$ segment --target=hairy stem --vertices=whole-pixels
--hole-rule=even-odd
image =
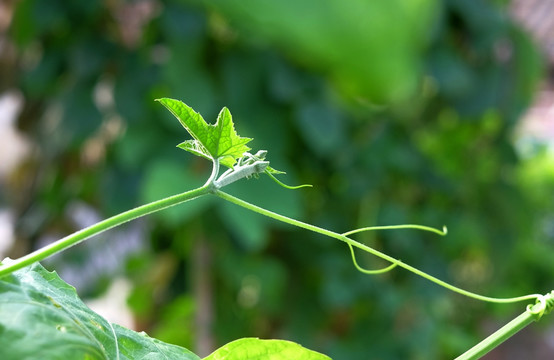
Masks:
[[[219,173],[219,168],[220,166],[219,159],[212,159],[212,172],[210,176],[206,182],[204,186],[205,187],[212,187]]]
[[[165,198],[127,211],[109,218],[72,234],[44,247],[11,262],[0,265],[0,278],[29,265],[42,260],[77,244],[93,236],[132,220],[157,211],[185,202],[209,193],[211,187],[209,183],[199,188],[176,195]]]
[[[250,210],[282,222],[314,232],[343,241],[343,242],[379,257],[424,278],[450,290],[465,296],[479,300],[497,303],[510,303],[537,299],[543,295],[538,294],[534,294],[517,297],[507,298],[497,298],[480,295],[460,288],[452,285],[388,255],[352,239],[344,235],[287,217],[259,207],[237,198],[224,192],[218,190],[213,193],[225,200]],[[356,232],[356,230],[346,233],[349,234]],[[441,233],[438,229],[436,232]]]

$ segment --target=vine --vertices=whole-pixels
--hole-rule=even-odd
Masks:
[[[411,272],[449,290],[474,299],[494,303],[510,303],[535,300],[534,304],[528,305],[526,311],[504,327],[458,358],[463,360],[468,359],[477,359],[533,321],[539,320],[543,315],[551,311],[554,303],[554,291],[546,295],[534,294],[505,298],[490,297],[471,292],[448,283],[424,272],[402,261],[351,238],[351,236],[365,231],[410,229],[431,232],[444,237],[447,233],[447,228],[438,229],[426,226],[412,224],[364,227],[340,233],[326,229],[279,214],[252,204],[222,191],[223,187],[245,178],[258,177],[264,174],[286,189],[296,189],[312,186],[307,184],[296,186],[286,185],[274,176],[285,173],[270,167],[265,149],[252,154],[247,144],[253,139],[238,136],[235,130],[231,115],[227,108],[222,109],[213,125],[205,122],[201,115],[185,104],[175,99],[162,98],[157,100],[163,105],[177,118],[193,139],[182,142],[178,147],[195,155],[203,157],[213,162],[212,172],[205,184],[201,187],[172,196],[135,208],[102,221],[59,240],[45,247],[13,261],[6,261],[0,265],[0,278],[33,264],[112,228],[145,215],[210,194],[241,207],[281,222],[344,242],[348,246],[354,267],[360,272],[373,275],[383,273],[399,267]],[[358,263],[355,249],[374,255],[391,264],[381,269],[371,270],[362,268]],[[260,344],[250,341],[228,344],[235,349],[239,344],[252,344]],[[220,166],[227,167],[226,171],[220,174]],[[280,342],[276,342],[277,346],[285,346]]]

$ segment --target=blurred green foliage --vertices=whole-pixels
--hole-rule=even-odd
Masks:
[[[450,229],[446,239],[409,231],[359,234],[358,238],[423,270],[468,289],[499,297],[552,290],[552,199],[554,184],[551,159],[546,153],[523,161],[515,153],[511,132],[531,99],[542,68],[539,55],[526,35],[506,16],[506,9],[494,2],[476,0],[306,1],[137,1],[79,2],[24,0],[17,2],[9,36],[16,50],[9,77],[1,87],[21,89],[25,103],[17,124],[32,138],[39,150],[19,176],[33,180],[9,184],[3,195],[19,211],[19,237],[31,250],[43,234],[71,231],[65,208],[75,198],[90,204],[106,217],[148,201],[202,185],[211,170],[210,163],[173,147],[187,138],[179,123],[152,99],[166,96],[183,100],[212,122],[223,105],[232,111],[238,134],[254,138],[253,149],[267,149],[273,167],[287,171],[287,183],[313,183],[315,189],[286,191],[265,178],[232,184],[227,191],[259,206],[338,231],[378,224],[417,223]],[[412,359],[453,358],[482,338],[481,322],[494,315],[502,322],[522,306],[490,306],[457,296],[401,270],[373,278],[356,272],[344,244],[287,227],[213,199],[192,202],[148,218],[147,249],[120,261],[135,287],[130,299],[141,330],[196,351],[201,326],[207,326],[216,346],[246,336],[289,339],[338,359]],[[209,311],[214,323],[199,324],[194,313]],[[379,261],[360,253],[360,262],[367,267],[383,266]],[[80,291],[91,296],[107,285],[100,282]],[[209,262],[196,261],[198,248],[207,248]],[[203,296],[199,296],[198,281],[209,281]]]

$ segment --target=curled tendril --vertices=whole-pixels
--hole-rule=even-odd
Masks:
[[[290,186],[285,184],[280,181],[267,169],[265,169],[265,173],[276,182],[276,183],[285,188],[293,190],[305,187],[312,187],[312,185],[310,184],[306,184],[295,186]]]
[[[527,305],[526,310],[532,314],[536,316],[536,320],[539,320],[545,313],[549,313],[552,309],[554,305],[554,290],[549,293],[545,295],[536,295],[536,303],[532,305],[532,304]]]
[[[351,244],[347,244],[349,247],[351,252],[352,258],[353,263],[357,270],[363,273],[373,275],[377,274],[381,274],[389,271],[396,267],[398,265],[397,263],[393,263],[390,265],[384,268],[375,270],[370,270],[362,268],[357,262],[354,250],[352,245]]]
[[[356,229],[344,233],[341,235],[348,236],[357,233],[361,232],[379,230],[407,229],[415,229],[432,232],[442,236],[444,236],[447,234],[447,230],[446,226],[443,226],[442,230],[426,226],[421,225],[409,224],[405,224],[403,225],[377,226],[367,227]]]
[[[434,228],[420,225],[406,224],[404,225],[380,226],[367,227],[351,230],[340,235],[344,236],[348,236],[357,233],[367,231],[379,230],[402,229],[415,229],[432,232],[436,233],[442,236],[447,235],[447,229],[444,225],[442,231]],[[384,268],[376,270],[368,270],[361,267],[357,262],[355,253],[353,247],[350,243],[347,243],[350,249],[353,263],[357,270],[363,273],[372,275],[385,273],[395,268],[399,263],[394,262],[390,265]]]

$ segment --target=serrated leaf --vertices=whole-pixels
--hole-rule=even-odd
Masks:
[[[328,356],[322,354],[305,348],[298,344],[290,341],[282,340],[263,340],[256,338],[243,338],[227,344],[217,350],[203,360],[264,360],[268,359],[275,360],[331,360]]]
[[[238,136],[235,130],[229,110],[225,107],[221,110],[215,124],[207,124],[200,114],[181,101],[167,98],[157,99],[163,105],[175,116],[194,139],[181,143],[178,147],[200,156],[210,159],[218,159],[222,165],[232,168],[238,159],[242,157],[243,153],[251,150],[246,144],[253,139]]]
[[[197,140],[187,140],[176,146],[182,149],[190,152],[194,154],[195,155],[203,157],[209,160],[212,160],[211,155],[203,145]]]
[[[235,163],[237,159],[241,158],[244,153],[251,149],[245,145],[253,139],[249,138],[239,137],[234,128],[230,111],[225,106],[219,113],[215,126],[213,124],[213,131],[209,132],[210,136],[209,136],[207,148],[214,151],[220,159],[220,163],[231,168]]]
[[[180,122],[182,125],[193,138],[205,145],[205,140],[207,139],[208,125],[201,115],[193,110],[193,109],[182,102],[178,100],[167,98],[162,98],[156,100],[166,107]]]
[[[109,322],[91,310],[79,299],[74,288],[66,283],[54,272],[48,271],[37,263],[0,279],[0,359],[6,360],[17,359],[92,359],[165,359],[200,360],[198,356],[184,348],[166,343],[149,337],[144,333],[138,333]],[[11,261],[7,258],[4,263]]]

